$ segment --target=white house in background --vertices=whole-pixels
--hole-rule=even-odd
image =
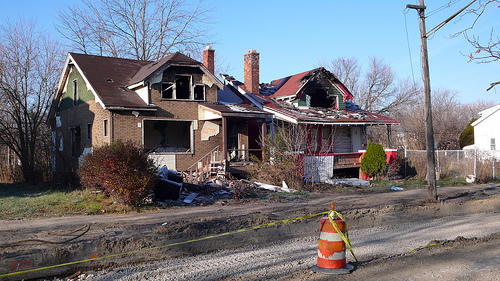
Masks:
[[[500,104],[480,112],[479,114],[481,117],[477,120],[471,124],[474,128],[474,145],[477,149],[481,150],[494,151],[500,151]]]

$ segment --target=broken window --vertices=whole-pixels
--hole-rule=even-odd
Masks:
[[[173,97],[173,92],[174,84],[172,83],[162,83],[161,96],[162,99],[172,99]]]
[[[176,99],[190,99],[191,97],[191,77],[189,76],[183,76],[178,75],[176,78],[175,85]]]
[[[78,157],[81,153],[81,130],[79,126],[72,128],[71,136],[72,152],[72,156]]]
[[[192,152],[192,140],[193,136],[192,123],[191,121],[163,120],[144,120],[143,138],[145,149],[146,149],[152,152],[165,153],[188,153]]]
[[[194,90],[194,99],[197,100],[205,100],[205,86],[203,85],[195,85]]]

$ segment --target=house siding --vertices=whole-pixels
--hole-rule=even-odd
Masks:
[[[77,87],[78,99],[76,102],[77,105],[96,99],[95,98],[91,90],[89,90],[83,78],[75,66],[71,66],[70,70],[63,93],[61,97],[61,100],[58,107],[58,110],[63,110],[74,107],[73,94],[73,87],[74,89],[73,81],[76,80],[77,82]]]

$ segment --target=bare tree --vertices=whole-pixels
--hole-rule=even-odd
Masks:
[[[183,0],[82,0],[84,5],[75,5],[59,12],[58,17],[60,23],[57,27],[60,33],[72,43],[72,47],[78,51],[84,53],[136,59],[141,60],[159,60],[169,53],[180,51],[192,53],[209,44],[208,39],[210,35],[210,19],[211,9],[200,0],[195,7],[188,7],[187,1]]]
[[[454,36],[463,35],[465,39],[469,42],[476,51],[468,55],[470,61],[474,61],[478,63],[488,63],[500,60],[500,37],[495,34],[494,27],[491,27],[489,38],[485,39],[476,34],[474,34],[473,29],[478,21],[481,20],[487,9],[491,9],[500,8],[500,0],[479,0],[477,6],[468,10],[462,17],[469,15],[473,16],[472,24],[467,28],[455,34]],[[487,90],[491,89],[495,86],[500,84],[500,80],[496,82],[492,82]]]
[[[0,28],[0,141],[11,149],[19,157],[25,181],[31,181],[36,180],[35,172],[40,166],[47,163],[46,159],[36,157],[44,154],[43,147],[47,147],[48,131],[44,126],[51,98],[57,87],[59,68],[62,64],[59,46],[41,31],[36,28],[36,21],[19,20],[18,22],[8,22]]]
[[[391,67],[379,59],[372,57],[370,59],[368,71],[361,77],[361,67],[356,58],[338,58],[331,61],[330,70],[339,80],[343,82],[354,95],[354,102],[359,105],[362,109],[376,113],[393,115],[397,113],[402,106],[414,102],[421,90],[420,86],[412,82],[408,79],[403,80],[397,79]]]
[[[459,136],[473,118],[478,118],[478,112],[493,106],[495,102],[479,101],[464,104],[460,101],[456,92],[451,91],[447,89],[435,89],[432,94],[433,115],[435,139],[438,150],[451,150],[460,149],[459,140]],[[406,107],[407,114],[402,115],[397,118],[401,123],[400,131],[402,138],[400,145],[404,145],[411,149],[425,149],[425,131],[423,109],[423,101],[420,100]]]

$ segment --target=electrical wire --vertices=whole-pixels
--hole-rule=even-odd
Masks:
[[[408,9],[404,9],[403,13],[404,15],[405,23],[405,27],[407,43],[409,56],[410,66],[412,75],[413,83],[416,84],[414,75],[414,71],[413,67],[411,51],[409,39],[408,29],[407,22],[406,14],[408,13]]]
[[[426,18],[427,18],[442,11],[443,10],[450,7],[455,4],[461,1],[459,0],[450,0],[448,3],[431,11],[428,14],[427,12]]]

